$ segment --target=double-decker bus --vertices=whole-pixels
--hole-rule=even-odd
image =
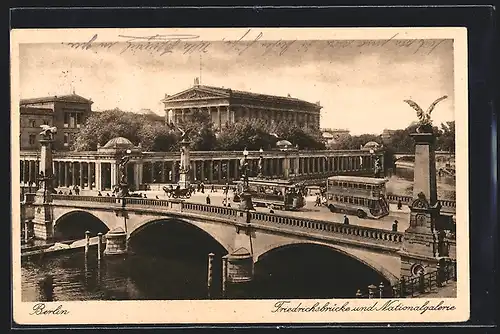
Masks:
[[[299,184],[289,180],[270,180],[255,178],[250,178],[248,183],[250,191],[252,195],[252,203],[256,206],[282,210],[297,210],[305,206],[306,202],[304,196],[305,188]],[[241,193],[241,181],[238,185],[238,193]]]
[[[386,197],[386,179],[378,178],[361,177],[351,176],[335,176],[327,178],[327,188],[326,193],[327,205],[331,212],[342,212],[356,215],[360,218],[373,218],[377,219],[385,216],[389,214],[389,206]]]

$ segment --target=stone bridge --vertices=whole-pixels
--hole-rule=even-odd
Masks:
[[[278,248],[296,244],[313,244],[325,246],[357,260],[372,269],[390,282],[395,283],[400,277],[401,264],[399,252],[403,239],[403,233],[360,226],[324,221],[290,217],[253,211],[245,211],[237,209],[210,205],[189,203],[181,200],[164,200],[133,198],[127,198],[124,206],[122,199],[110,197],[78,196],[54,195],[49,210],[45,213],[45,217],[51,216],[48,225],[37,224],[37,215],[42,211],[35,207],[35,235],[44,238],[57,236],[63,224],[74,224],[70,218],[78,214],[91,215],[99,220],[106,227],[104,232],[124,231],[128,240],[158,221],[188,224],[194,228],[203,231],[215,240],[230,254],[242,248],[249,250],[255,264],[265,254]]]
[[[444,151],[436,151],[435,154],[435,160],[438,165],[444,165],[448,162],[453,161],[454,163],[455,159],[455,154],[450,152]],[[393,155],[394,161],[405,160],[410,161],[414,161],[415,156],[414,154],[406,153],[396,153]]]

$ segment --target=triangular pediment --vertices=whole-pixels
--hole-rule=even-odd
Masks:
[[[193,87],[191,88],[171,96],[166,97],[163,101],[190,100],[203,99],[224,98],[228,98],[229,94],[223,89],[212,89],[201,87]]]

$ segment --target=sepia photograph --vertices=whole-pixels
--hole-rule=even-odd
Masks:
[[[466,29],[396,29],[270,28],[163,29],[105,29],[13,30],[11,34],[12,108],[12,211],[14,318],[19,323],[168,323],[432,321],[467,320],[469,310],[468,211]],[[92,322],[83,313],[96,315]]]

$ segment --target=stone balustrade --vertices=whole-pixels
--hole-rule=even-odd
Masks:
[[[251,212],[251,221],[270,223],[295,227],[337,234],[347,235],[383,241],[393,242],[397,244],[402,242],[403,234],[399,232],[395,232],[386,230],[372,228],[356,225],[346,225],[341,223],[311,219],[297,218],[259,212]]]
[[[389,194],[386,196],[389,203],[396,203],[400,200],[402,204],[409,205],[413,201],[413,197],[411,196]],[[456,201],[450,200],[445,200],[441,199],[439,200],[443,208],[457,209],[456,208]]]
[[[389,246],[393,245],[396,246],[402,242],[404,233],[355,225],[347,225],[335,222],[293,217],[254,211],[247,212],[234,208],[203,204],[191,203],[176,199],[156,199],[134,198],[126,198],[126,206],[132,210],[150,207],[162,208],[169,208],[178,207],[177,211],[213,217],[221,218],[232,221],[237,221],[239,217],[247,217],[246,223],[255,223],[261,225],[268,225],[284,227],[289,227],[303,231],[318,232],[325,235],[346,237],[350,239],[363,240],[369,240],[373,242]],[[69,202],[74,201],[80,202],[109,203],[121,204],[123,198],[87,196],[63,195],[53,195],[54,205],[59,201]]]

